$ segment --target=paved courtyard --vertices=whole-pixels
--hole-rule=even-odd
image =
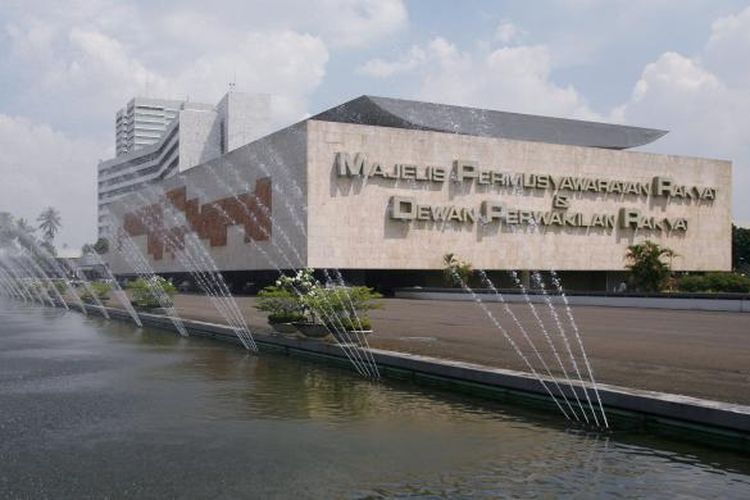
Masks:
[[[591,361],[597,381],[623,386],[688,395],[750,405],[750,314],[736,313],[577,306],[572,311]],[[472,302],[384,299],[382,308],[372,312],[374,333],[370,338],[373,347],[529,371],[482,309]],[[511,310],[539,348],[550,367],[554,368],[556,361],[529,307],[524,304],[511,304]],[[180,314],[190,318],[220,322],[220,317],[207,299],[194,295],[178,295],[175,300]],[[534,358],[513,320],[500,304],[488,304],[489,310],[524,350],[530,360]],[[566,354],[552,313],[546,305],[536,304],[536,310],[561,355]],[[264,315],[253,307],[255,298],[237,297],[238,302],[252,327],[267,329]],[[566,331],[573,333],[564,308],[555,307],[558,317]]]

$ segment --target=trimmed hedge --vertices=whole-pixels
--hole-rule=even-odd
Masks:
[[[707,273],[702,275],[690,275],[684,276],[679,279],[678,286],[679,290],[689,292],[718,292],[741,293],[750,293],[750,278],[739,274],[731,273]]]

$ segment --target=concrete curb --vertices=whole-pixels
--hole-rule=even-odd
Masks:
[[[642,428],[648,431],[721,447],[750,451],[750,406],[739,405],[672,394],[626,388],[597,383],[602,403],[614,428]],[[527,373],[469,363],[376,349],[370,349],[383,375],[390,378],[405,379],[498,400],[517,402],[554,410],[557,406],[538,379]],[[319,341],[274,335],[269,332],[252,332],[260,350],[304,357],[346,367],[351,365],[337,345]],[[190,335],[212,338],[240,345],[240,341],[230,328],[222,325],[189,319],[181,319]],[[175,331],[174,326],[167,316],[139,313],[144,325]],[[590,384],[576,383],[576,392],[588,410],[583,391],[587,392],[596,410],[596,396]],[[132,322],[127,312],[117,309],[107,308],[111,318]],[[574,397],[569,387],[563,386],[564,393],[572,402]],[[99,308],[86,306],[90,313],[100,314]],[[560,394],[552,385],[547,384],[552,393],[559,398]]]
[[[731,312],[739,312],[750,313],[750,299],[734,299],[677,298],[667,297],[626,297],[567,295],[567,300],[570,305],[637,308]],[[453,292],[406,290],[402,289],[395,292],[395,298],[426,300],[470,301],[474,299],[468,293]],[[549,295],[531,294],[527,297],[531,303],[546,303],[547,297],[554,304],[563,304],[563,298],[558,295]],[[504,301],[510,303],[525,303],[526,299],[522,294],[514,293],[503,294]],[[486,302],[501,302],[496,294],[482,294],[482,300]]]

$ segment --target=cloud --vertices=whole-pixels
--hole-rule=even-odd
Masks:
[[[186,65],[184,69],[167,83],[176,93],[190,96],[195,99],[213,102],[227,90],[228,82],[236,80],[239,90],[272,94],[273,115],[278,126],[301,118],[307,110],[307,98],[321,83],[326,73],[325,69],[329,56],[326,46],[318,37],[287,30],[282,32],[246,33],[238,40],[231,51],[205,55]]]
[[[319,0],[313,4],[300,0],[277,0],[273,2],[239,0],[223,2],[220,10],[202,0],[187,0],[181,2],[167,12],[158,6],[143,6],[147,15],[154,18],[154,23],[162,33],[183,45],[194,47],[214,46],[229,36],[246,31],[251,24],[253,31],[277,31],[292,30],[317,36],[330,48],[360,48],[384,40],[408,26],[408,12],[402,0]],[[192,33],[186,38],[185,33]]]
[[[0,70],[10,75],[19,91],[14,109],[45,110],[32,118],[63,128],[70,127],[70,117],[77,114],[75,133],[82,132],[88,122],[110,123],[112,113],[134,95],[200,99],[210,103],[218,100],[228,88],[229,81],[235,81],[240,91],[273,93],[278,124],[306,116],[310,96],[322,83],[331,51],[373,45],[404,28],[409,18],[402,0],[322,0],[312,9],[302,0],[279,0],[275,3],[236,0],[224,2],[221,7],[203,1],[187,0],[168,10],[153,3],[125,4],[111,0],[80,0],[73,6],[64,6],[52,0],[36,2],[31,9],[24,3],[11,3],[6,13],[5,34],[7,59],[0,62]]]
[[[51,205],[61,211],[62,229],[55,242],[60,249],[64,245],[77,249],[85,243],[93,241],[96,236],[96,159],[107,146],[90,141],[73,139],[46,125],[35,123],[26,118],[0,114],[0,151],[4,151],[0,158],[0,175],[4,181],[0,185],[0,211],[7,211],[18,217],[23,217],[36,227],[36,218],[43,208]]]
[[[712,32],[701,57],[707,68],[719,76],[728,84],[734,86],[750,85],[750,68],[748,68],[748,55],[750,55],[750,6],[737,14],[721,17],[712,23]]]
[[[228,1],[219,8],[211,2],[187,0],[167,9],[154,3],[124,3],[113,0],[74,0],[73,4],[41,0],[30,5],[25,2],[9,2],[0,16],[0,70],[4,75],[3,89],[10,98],[0,112],[0,174],[4,180],[0,188],[0,210],[7,210],[33,221],[41,209],[49,204],[61,209],[64,225],[59,241],[77,248],[96,237],[96,166],[99,158],[113,155],[113,114],[135,95],[181,98],[216,103],[234,81],[238,90],[272,94],[272,121],[279,127],[308,116],[310,96],[318,89],[326,75],[330,52],[374,44],[404,28],[409,18],[401,0],[322,0],[311,10],[309,3],[298,0],[280,0],[276,2]]]
[[[747,140],[747,132],[750,128],[750,89],[745,82],[750,82],[750,67],[737,62],[750,60],[750,44],[747,37],[750,32],[750,7],[739,14],[722,18],[713,23],[712,34],[701,51],[691,57],[674,52],[666,52],[645,67],[628,100],[614,111],[613,119],[634,124],[645,124],[672,130],[669,134],[648,149],[663,152],[677,152],[690,155],[730,159],[734,161],[733,176],[733,215],[739,221],[750,224],[750,208],[745,201],[750,182],[750,144]]]
[[[386,78],[395,75],[411,71],[420,66],[427,61],[427,54],[424,49],[415,45],[408,52],[398,59],[390,62],[380,58],[375,58],[368,61],[357,70],[359,73],[378,78]]]
[[[157,94],[168,91],[169,85],[165,77],[147,68],[144,63],[134,56],[116,39],[101,32],[85,30],[74,26],[68,34],[70,55],[56,67],[51,68],[42,75],[41,82],[47,92],[65,93],[90,96],[107,103],[118,101],[134,89],[150,88]]]
[[[504,20],[496,27],[494,38],[502,44],[506,45],[518,41],[525,36],[526,32],[509,20]]]
[[[315,23],[323,27],[322,36],[331,46],[338,46],[361,47],[386,36],[405,28],[408,20],[407,9],[401,0],[324,0],[311,9],[303,9],[307,15],[312,9],[312,15]]]
[[[308,97],[319,86],[325,74],[329,55],[327,47],[319,37],[289,30],[231,33],[213,41],[214,46],[195,53],[175,55],[175,61],[168,65],[149,63],[148,53],[122,43],[116,36],[99,31],[72,26],[64,37],[51,37],[55,43],[49,47],[45,30],[34,29],[25,31],[13,30],[14,53],[49,61],[39,67],[25,93],[28,100],[47,105],[64,117],[75,116],[78,122],[110,121],[115,111],[134,95],[144,95],[191,99],[214,103],[227,91],[229,82],[236,82],[238,90],[273,94],[276,124],[287,123],[300,118],[307,112]],[[45,43],[33,43],[40,37],[45,39]]]
[[[372,59],[359,68],[358,72],[382,78],[407,73],[416,75],[420,82],[415,98],[447,103],[522,112],[591,119],[599,117],[589,107],[583,96],[572,85],[562,86],[552,80],[551,73],[553,66],[551,53],[548,47],[541,45],[504,46],[497,48],[486,48],[482,45],[472,51],[462,50],[444,37],[436,37],[423,46],[414,46],[404,55],[392,61]]]

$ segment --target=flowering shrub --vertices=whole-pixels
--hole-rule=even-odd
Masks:
[[[270,313],[269,323],[301,321],[326,325],[333,329],[357,330],[370,328],[370,321],[366,311],[380,306],[374,301],[382,296],[367,287],[323,286],[314,276],[314,269],[302,269],[292,276],[282,276],[271,286],[264,288],[259,294],[257,309]]]
[[[162,306],[172,305],[171,296],[177,292],[175,286],[169,281],[159,276],[155,276],[149,279],[140,278],[127,284],[127,288],[130,293],[132,303],[137,307],[147,309],[156,308]],[[161,304],[159,300],[160,292],[164,292],[169,304]]]
[[[443,273],[445,281],[451,286],[461,286],[468,283],[473,271],[470,263],[459,259],[456,255],[452,253],[444,254],[443,261],[444,266]]]

